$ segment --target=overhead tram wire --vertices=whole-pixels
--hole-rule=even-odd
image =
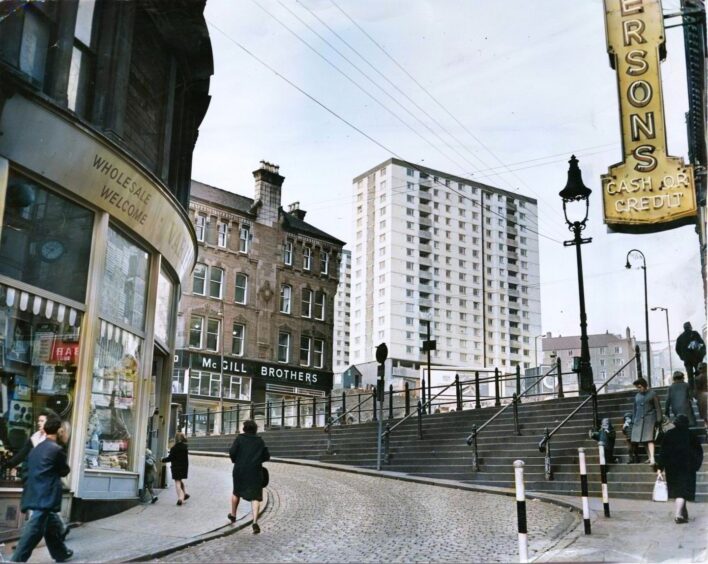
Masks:
[[[352,78],[310,44],[280,19],[262,6],[255,0],[251,0],[256,6],[286,29],[316,54],[346,78],[360,90],[377,103],[425,142],[456,165],[463,174],[471,174],[464,165],[443,152],[429,140],[415,130],[407,123],[379,100],[361,86],[356,80]],[[297,15],[281,2],[281,5],[312,32],[359,72],[377,88],[405,111],[409,115],[444,144],[474,168],[476,166],[431,128],[372,79],[362,70],[334,46],[313,29]]]
[[[350,21],[375,45],[403,72],[423,91],[449,116],[500,164],[504,165],[503,161],[457,118],[431,93],[397,61],[367,32],[346,12],[333,0],[330,0],[331,4],[336,8]],[[519,182],[532,192],[536,193],[536,191],[532,189],[517,175],[509,171]],[[559,217],[560,213],[555,206],[551,206],[538,193],[538,200],[544,201]],[[484,162],[481,157],[477,157],[480,161]]]
[[[391,149],[364,131],[330,108],[286,77],[246,47],[225,32],[210,20],[205,21],[235,45],[278,77],[337,119],[341,121],[370,141],[388,153],[394,156],[411,168],[415,169],[420,166],[404,159],[395,151]],[[478,207],[484,205],[466,195],[458,192],[433,179],[438,184],[443,188],[452,191],[469,200]],[[528,228],[524,226],[527,231],[534,233],[549,240],[560,244],[560,241],[534,230]],[[507,218],[491,209],[488,209],[490,213],[506,220],[513,224],[519,225],[515,220]],[[469,184],[471,185],[477,182],[469,178]]]

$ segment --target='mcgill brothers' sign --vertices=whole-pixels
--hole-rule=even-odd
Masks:
[[[659,63],[665,56],[665,40],[662,10],[660,0],[604,0],[607,43],[611,64],[617,73],[624,161],[611,166],[607,174],[602,176],[605,223],[613,230],[625,232],[643,233],[659,231],[690,223],[696,215],[696,205],[693,169],[680,158],[667,155],[665,122]]]
[[[222,359],[219,355],[211,355],[182,351],[182,363],[187,359],[183,356],[190,356],[189,366],[194,369],[215,372],[221,372],[220,364],[223,363],[223,374],[230,375],[243,375],[276,383],[298,387],[307,387],[328,390],[332,390],[332,372],[313,370],[309,368],[287,365],[267,363],[226,356]],[[181,363],[178,356],[177,364]]]

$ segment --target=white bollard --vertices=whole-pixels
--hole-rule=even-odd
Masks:
[[[607,480],[607,464],[606,462],[604,445],[599,442],[599,456],[601,476],[601,483],[603,506],[605,517],[610,517],[610,513],[609,498]]]
[[[527,530],[526,507],[524,477],[524,461],[517,460],[513,463],[515,475],[517,510],[518,538],[519,548],[519,560],[522,564],[528,562],[528,545]]]
[[[586,535],[591,535],[591,528],[589,506],[587,472],[584,447],[578,448],[580,472],[581,486],[582,506],[584,526],[584,531]]]

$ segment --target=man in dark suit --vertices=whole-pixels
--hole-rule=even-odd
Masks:
[[[676,353],[684,363],[688,380],[688,384],[691,394],[695,394],[695,377],[697,374],[697,367],[703,359],[705,355],[705,344],[699,333],[693,330],[690,321],[683,324],[684,332],[677,338],[675,346]]]
[[[31,450],[27,459],[28,474],[22,499],[22,511],[30,511],[29,517],[23,529],[22,534],[13,554],[12,561],[21,562],[27,561],[40,540],[44,537],[48,549],[52,558],[58,562],[64,562],[72,558],[73,552],[67,548],[62,539],[63,525],[59,513],[61,509],[62,491],[61,479],[70,472],[64,448],[57,443],[57,434],[61,427],[61,419],[55,415],[49,415],[44,425],[46,439]]]

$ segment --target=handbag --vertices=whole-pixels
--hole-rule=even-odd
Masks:
[[[652,498],[653,501],[664,502],[668,501],[668,490],[666,482],[662,475],[658,475],[653,489]]]
[[[268,468],[262,467],[262,468],[262,487],[267,487],[269,483],[269,473],[267,469]]]

